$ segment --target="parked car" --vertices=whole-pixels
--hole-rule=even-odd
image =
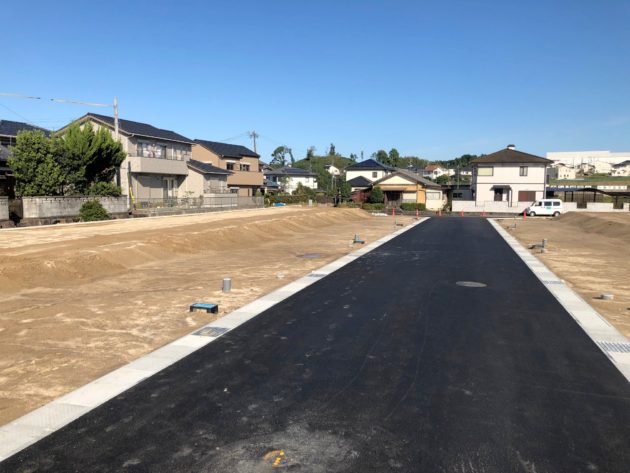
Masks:
[[[563,202],[559,199],[543,199],[526,208],[526,213],[531,216],[558,216],[564,212]]]

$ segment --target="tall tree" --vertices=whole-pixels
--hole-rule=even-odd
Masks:
[[[389,157],[388,153],[384,150],[381,149],[372,155],[372,157],[381,163],[386,165],[390,164],[389,161]]]
[[[356,154],[352,153],[349,156],[350,159],[354,162],[356,162],[358,160],[358,156]]]
[[[62,193],[63,175],[56,158],[62,145],[57,138],[49,139],[42,131],[36,130],[34,131],[22,131],[18,133],[15,146],[11,147],[11,154],[9,158],[9,165],[12,169],[16,181],[15,190],[17,196],[35,196],[58,195]]]
[[[315,150],[316,150],[315,146],[309,146],[307,149],[306,157],[305,159],[309,160],[313,158],[315,155]]]
[[[101,127],[96,133],[90,122],[81,127],[77,123],[70,125],[62,137],[62,149],[58,159],[63,172],[64,182],[67,192],[77,194],[86,194],[90,186],[95,183],[112,181],[118,169],[126,156],[121,143],[114,140],[107,129]]]
[[[336,149],[334,144],[332,143],[331,143],[329,148],[328,155],[332,156],[336,155]]]
[[[400,161],[400,155],[397,149],[396,148],[392,148],[389,152],[388,156],[389,158],[389,162],[392,166],[396,167],[399,165]]]
[[[286,159],[287,151],[287,147],[283,145],[276,147],[276,149],[271,153],[272,159],[270,163],[270,166],[278,168],[281,167],[286,166],[287,162]]]

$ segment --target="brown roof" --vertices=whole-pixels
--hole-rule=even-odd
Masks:
[[[471,162],[474,166],[476,164],[507,163],[523,163],[546,164],[550,164],[554,161],[548,159],[508,148],[506,148],[496,152],[476,159]]]
[[[441,185],[434,182],[426,179],[415,173],[402,169],[398,169],[397,171],[382,178],[372,183],[375,186],[395,176],[401,176],[406,178],[414,182],[418,183],[422,185],[426,188],[435,189],[441,189]]]

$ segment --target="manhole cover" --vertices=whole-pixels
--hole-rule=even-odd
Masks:
[[[321,257],[321,254],[319,253],[306,253],[302,255],[299,255],[298,257],[306,259],[316,259]]]
[[[459,281],[455,283],[459,286],[477,288],[486,287],[487,285],[483,283],[479,282],[471,281]]]
[[[194,331],[194,335],[200,336],[213,337],[217,337],[225,333],[230,330],[228,328],[218,327],[204,327],[199,330],[195,332]]]

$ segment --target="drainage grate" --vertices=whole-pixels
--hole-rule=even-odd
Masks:
[[[230,330],[228,328],[218,327],[204,327],[199,330],[198,331],[193,333],[193,335],[211,337],[217,337],[225,333]]]
[[[480,282],[470,281],[460,281],[456,282],[456,285],[464,287],[479,288],[488,286],[485,284]]]
[[[603,350],[607,352],[630,353],[630,343],[624,342],[613,342],[599,341],[595,343]]]
[[[308,274],[308,277],[317,278],[321,278],[326,276],[326,274],[322,273],[312,273]]]

